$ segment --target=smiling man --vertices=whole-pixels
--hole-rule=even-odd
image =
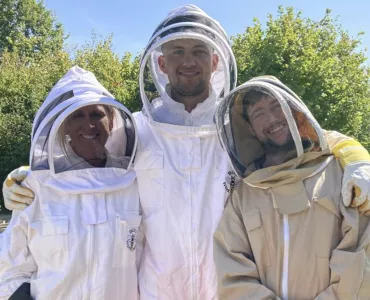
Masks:
[[[245,106],[245,110],[244,114],[249,121],[250,126],[252,127],[253,133],[259,141],[260,141],[265,152],[265,156],[262,165],[264,167],[279,164],[285,159],[288,152],[293,150],[295,146],[288,124],[280,105],[276,99],[259,91],[252,90],[247,93],[246,99],[249,101]]]
[[[330,153],[324,132],[302,101],[279,82],[267,81],[262,78],[245,83],[223,100],[217,111],[217,124],[221,138],[233,162],[233,168],[243,178],[237,185],[230,197],[215,235],[215,245],[214,254],[218,277],[219,300],[266,299],[344,299],[370,299],[370,262],[369,258],[370,242],[370,227],[369,218],[360,215],[357,209],[344,207],[340,192],[342,183],[342,168]]]
[[[140,299],[175,299],[179,300],[198,299],[216,299],[216,279],[213,258],[213,234],[222,214],[226,199],[237,178],[230,169],[229,160],[220,146],[214,121],[214,113],[220,99],[235,87],[237,70],[235,60],[226,33],[218,22],[194,5],[185,5],[170,12],[154,31],[142,55],[139,78],[141,99],[143,103],[142,111],[134,114],[139,136],[138,148],[134,165],[137,176],[146,240],[139,275]],[[25,173],[19,170],[10,174],[4,185],[4,197],[8,207],[19,208],[32,201],[30,193],[16,183],[25,178]],[[335,138],[332,144],[337,146],[337,150],[351,145],[352,139],[334,133]],[[343,157],[351,153],[365,150],[361,147],[338,155]],[[352,193],[352,187],[359,181],[351,181],[347,189]],[[368,181],[364,180],[362,185],[366,186]],[[357,178],[363,178],[361,171]],[[339,144],[345,140],[349,144]],[[348,175],[347,180],[354,179]]]
[[[214,53],[213,48],[201,41],[193,39],[181,39],[165,43],[162,47],[163,54],[159,58],[159,66],[163,73],[167,74],[169,82],[171,96],[174,100],[184,104],[186,111],[190,113],[198,104],[203,102],[208,97],[210,90],[210,83],[212,74],[217,68],[219,59],[218,55]]]

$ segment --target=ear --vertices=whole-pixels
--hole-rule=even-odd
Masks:
[[[219,56],[217,54],[213,54],[212,57],[212,72],[213,72],[217,69],[219,61]]]
[[[165,57],[162,55],[158,57],[158,64],[160,69],[163,73],[167,74],[167,70],[166,66]]]

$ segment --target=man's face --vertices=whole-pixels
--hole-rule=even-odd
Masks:
[[[162,47],[163,54],[158,60],[160,69],[168,76],[171,88],[181,95],[186,96],[196,96],[209,89],[209,85],[212,73],[216,70],[218,63],[218,56],[214,54],[212,48],[201,41],[193,39],[179,39],[165,43]]]
[[[265,95],[259,101],[253,105],[248,106],[247,113],[248,113],[248,117],[255,135],[263,145],[266,151],[273,151],[278,152],[290,150],[294,144],[287,120],[279,103],[275,98]]]

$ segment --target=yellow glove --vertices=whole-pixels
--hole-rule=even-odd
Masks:
[[[335,140],[334,144],[332,143],[332,152],[339,160],[343,168],[342,194],[343,200],[345,206],[358,207],[360,212],[370,217],[370,156],[366,149],[358,142],[345,136],[339,134],[335,132],[329,132],[328,135],[332,137],[332,139],[328,138],[329,145]]]
[[[20,168],[13,170],[7,177],[3,184],[3,194],[5,207],[10,210],[22,210],[32,203],[34,199],[34,193],[29,189],[20,185],[21,182],[26,178],[28,171],[29,167],[20,167]]]

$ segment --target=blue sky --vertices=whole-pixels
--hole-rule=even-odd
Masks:
[[[253,18],[257,17],[264,23],[268,13],[276,14],[278,5],[290,6],[303,11],[303,16],[316,20],[322,19],[326,9],[330,7],[333,16],[338,16],[340,24],[354,37],[359,32],[364,30],[365,34],[362,38],[363,47],[370,49],[370,1],[360,0],[343,1],[337,0],[282,0],[278,1],[268,0],[253,1],[247,0],[201,0],[189,2],[164,0],[155,1],[151,0],[57,0],[44,0],[46,7],[52,11],[64,26],[65,30],[69,35],[68,44],[72,46],[81,45],[90,40],[92,30],[105,37],[113,32],[113,39],[114,51],[120,54],[127,52],[137,53],[141,51],[150,37],[153,30],[166,15],[169,10],[188,3],[196,4],[210,15],[221,23],[229,35],[234,35],[244,32],[245,28],[253,24]],[[368,51],[366,56],[370,56]]]

